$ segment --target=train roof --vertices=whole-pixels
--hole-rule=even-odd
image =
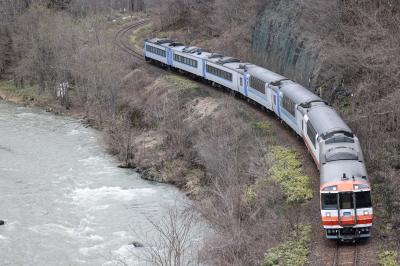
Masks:
[[[289,98],[294,102],[297,104],[315,102],[324,102],[324,100],[316,95],[306,88],[290,80],[285,80],[281,82],[280,90]]]
[[[321,187],[328,183],[344,181],[343,176],[345,175],[348,180],[353,180],[352,177],[355,176],[355,181],[362,180],[367,180],[367,172],[364,163],[357,160],[338,160],[340,161],[335,161],[327,163],[321,165],[320,171],[321,175],[321,179],[320,183]],[[365,179],[361,178],[365,176]]]
[[[172,50],[198,58],[203,59],[207,59],[211,54],[211,53],[204,49],[198,47],[192,46],[174,46],[174,44],[170,44]]]
[[[318,106],[314,106],[308,110],[307,114],[311,123],[318,134],[325,139],[326,134],[334,132],[346,132],[352,134],[351,130],[348,126],[334,109],[327,105],[320,105]]]
[[[167,38],[153,38],[149,39],[146,39],[145,42],[153,43],[153,44],[165,46],[162,44],[166,44],[173,43],[174,41]]]
[[[283,76],[273,72],[269,70],[256,65],[251,64],[247,64],[246,67],[249,74],[267,83],[275,82],[281,80],[286,80],[287,78]]]

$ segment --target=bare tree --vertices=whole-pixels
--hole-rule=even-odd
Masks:
[[[151,230],[155,232],[154,236],[150,237],[147,235],[143,236],[143,233],[138,233],[142,239],[140,243],[144,246],[137,251],[132,251],[132,256],[136,257],[138,260],[146,262],[150,265],[167,266],[183,266],[200,265],[200,256],[199,252],[201,247],[200,236],[199,217],[192,210],[182,209],[182,206],[174,205],[176,206],[169,207],[165,215],[161,220],[157,222],[149,218],[148,221],[151,225]]]

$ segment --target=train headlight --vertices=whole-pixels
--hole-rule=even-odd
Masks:
[[[327,212],[329,213],[326,213],[326,217],[331,217],[331,213]]]
[[[357,185],[353,185],[353,189],[356,190],[360,190],[369,189],[369,185],[365,184],[355,184]]]
[[[363,213],[365,215],[369,215],[369,211],[368,210],[364,210]]]

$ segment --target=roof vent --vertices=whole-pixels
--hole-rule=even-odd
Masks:
[[[176,47],[184,46],[184,44],[176,42],[172,42],[174,43],[170,43],[169,46]]]
[[[218,58],[223,58],[224,56],[222,54],[214,53],[212,54],[207,58],[211,59]]]
[[[290,80],[286,78],[285,78],[283,79],[269,83],[272,85],[275,86],[280,86],[282,81]]]
[[[157,40],[156,43],[156,44],[160,44],[158,45],[163,44],[169,43],[173,43],[175,42],[169,39],[159,39],[161,40]]]
[[[216,63],[220,64],[224,65],[223,64],[231,63],[235,63],[240,62],[240,60],[235,58],[229,57],[227,58],[223,58],[222,60],[222,58]]]

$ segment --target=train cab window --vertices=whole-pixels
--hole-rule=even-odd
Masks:
[[[340,200],[339,198],[340,204],[340,209],[353,209],[354,207],[353,197],[353,193],[351,192],[347,192],[345,193],[340,193]]]
[[[328,144],[341,143],[354,143],[354,139],[343,135],[341,136],[335,136],[325,141],[327,142],[324,143]]]
[[[328,155],[328,154],[325,156],[326,160],[326,162],[340,161],[343,160],[357,160],[359,159],[357,154],[355,154],[344,152],[339,152],[334,154]]]
[[[357,192],[355,193],[356,201],[356,208],[371,208],[372,206],[371,198],[370,196],[370,192],[368,191],[364,192]]]
[[[240,81],[240,86],[243,86],[243,78],[241,76]]]
[[[322,193],[321,196],[321,201],[322,209],[325,210],[333,210],[337,209],[337,193]]]

